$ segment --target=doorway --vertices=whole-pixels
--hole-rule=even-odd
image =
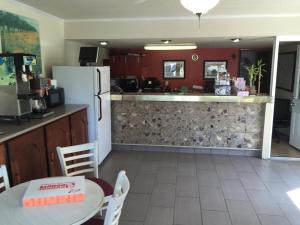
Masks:
[[[271,156],[274,157],[285,157],[300,158],[300,113],[299,84],[300,46],[300,42],[290,42],[279,42],[277,72],[274,107],[273,130]]]

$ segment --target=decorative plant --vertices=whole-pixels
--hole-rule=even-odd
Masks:
[[[254,82],[255,84],[256,78],[256,68],[255,64],[252,64],[246,67],[246,68],[248,72],[250,85],[250,88],[253,88],[253,86],[255,90]]]
[[[263,63],[262,60],[263,59],[261,59],[257,61],[256,68],[256,75],[258,79],[258,95],[260,94],[261,82],[262,76],[263,78],[263,73],[267,72],[266,71],[264,67],[267,65]]]
[[[262,61],[262,59],[259,59],[256,64],[252,64],[246,67],[247,71],[248,71],[250,86],[250,92],[251,90],[252,94],[255,94],[256,90],[255,89],[255,83],[257,79],[258,81],[258,88],[257,93],[260,94],[261,82],[262,76],[263,78],[263,73],[264,73],[267,71],[264,69],[265,65]]]

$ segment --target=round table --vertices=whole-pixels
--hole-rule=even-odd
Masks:
[[[104,194],[102,189],[95,183],[85,179],[85,200],[81,202],[60,204],[44,206],[22,208],[22,198],[28,186],[29,182],[18,185],[0,194],[0,224],[11,225],[76,225],[84,223],[98,213],[101,206],[102,206],[104,199]]]

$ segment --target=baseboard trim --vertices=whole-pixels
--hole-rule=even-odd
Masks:
[[[152,145],[127,144],[112,144],[112,149],[114,150],[125,151],[135,151],[156,152],[167,152],[188,153],[202,154],[223,155],[248,156],[261,157],[261,150],[257,149],[231,148],[215,148],[201,147],[197,148],[193,147],[170,146]]]
[[[300,158],[290,157],[285,157],[275,156],[271,156],[270,159],[276,161],[274,160],[281,161],[300,161]]]

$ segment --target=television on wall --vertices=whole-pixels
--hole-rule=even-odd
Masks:
[[[98,58],[98,54],[99,48],[97,47],[80,47],[79,60],[81,66],[95,66],[97,63]]]

